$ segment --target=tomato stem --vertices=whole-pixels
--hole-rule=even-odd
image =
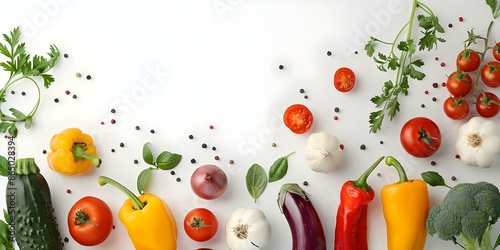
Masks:
[[[193,217],[193,220],[189,221],[186,222],[187,225],[197,230],[201,227],[211,227],[211,225],[203,223],[203,218],[200,217],[200,218]]]
[[[87,224],[87,223],[90,224],[97,226],[99,224],[90,220],[89,215],[82,210],[82,207],[81,207],[77,209],[75,209],[75,216],[71,218],[74,218],[74,225],[78,225],[76,226]]]

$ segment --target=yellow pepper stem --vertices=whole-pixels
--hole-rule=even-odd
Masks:
[[[386,157],[385,161],[388,166],[392,166],[395,167],[398,173],[399,177],[399,183],[407,182],[408,180],[406,173],[404,169],[400,163],[393,157],[391,156],[387,156],[389,157]]]
[[[75,143],[72,149],[72,152],[74,156],[75,160],[80,160],[89,159],[92,161],[92,165],[96,167],[100,167],[101,161],[102,160],[98,157],[92,154],[87,152],[85,148],[85,144],[83,143]]]
[[[134,209],[139,210],[144,209],[145,205],[134,193],[121,184],[114,180],[108,177],[104,176],[99,176],[98,178],[98,182],[100,186],[103,186],[107,184],[110,184],[118,189],[127,195],[132,202],[132,205]]]

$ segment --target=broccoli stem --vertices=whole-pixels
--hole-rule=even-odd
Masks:
[[[462,232],[458,237],[462,242],[463,243],[463,247],[467,250],[493,250],[493,248],[491,242],[491,225],[489,225],[482,237],[481,241],[472,238]]]

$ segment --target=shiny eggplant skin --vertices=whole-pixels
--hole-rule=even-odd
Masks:
[[[283,185],[278,196],[278,204],[288,223],[292,234],[292,250],[326,250],[326,240],[324,230],[320,219],[313,205],[305,192],[295,183]]]

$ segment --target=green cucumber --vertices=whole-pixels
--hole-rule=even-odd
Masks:
[[[58,230],[58,225],[54,215],[49,186],[45,178],[40,174],[40,170],[33,158],[19,159],[15,162],[13,180],[8,182],[6,199],[12,225],[15,232],[15,241],[21,250],[62,250],[64,245],[60,234]]]

